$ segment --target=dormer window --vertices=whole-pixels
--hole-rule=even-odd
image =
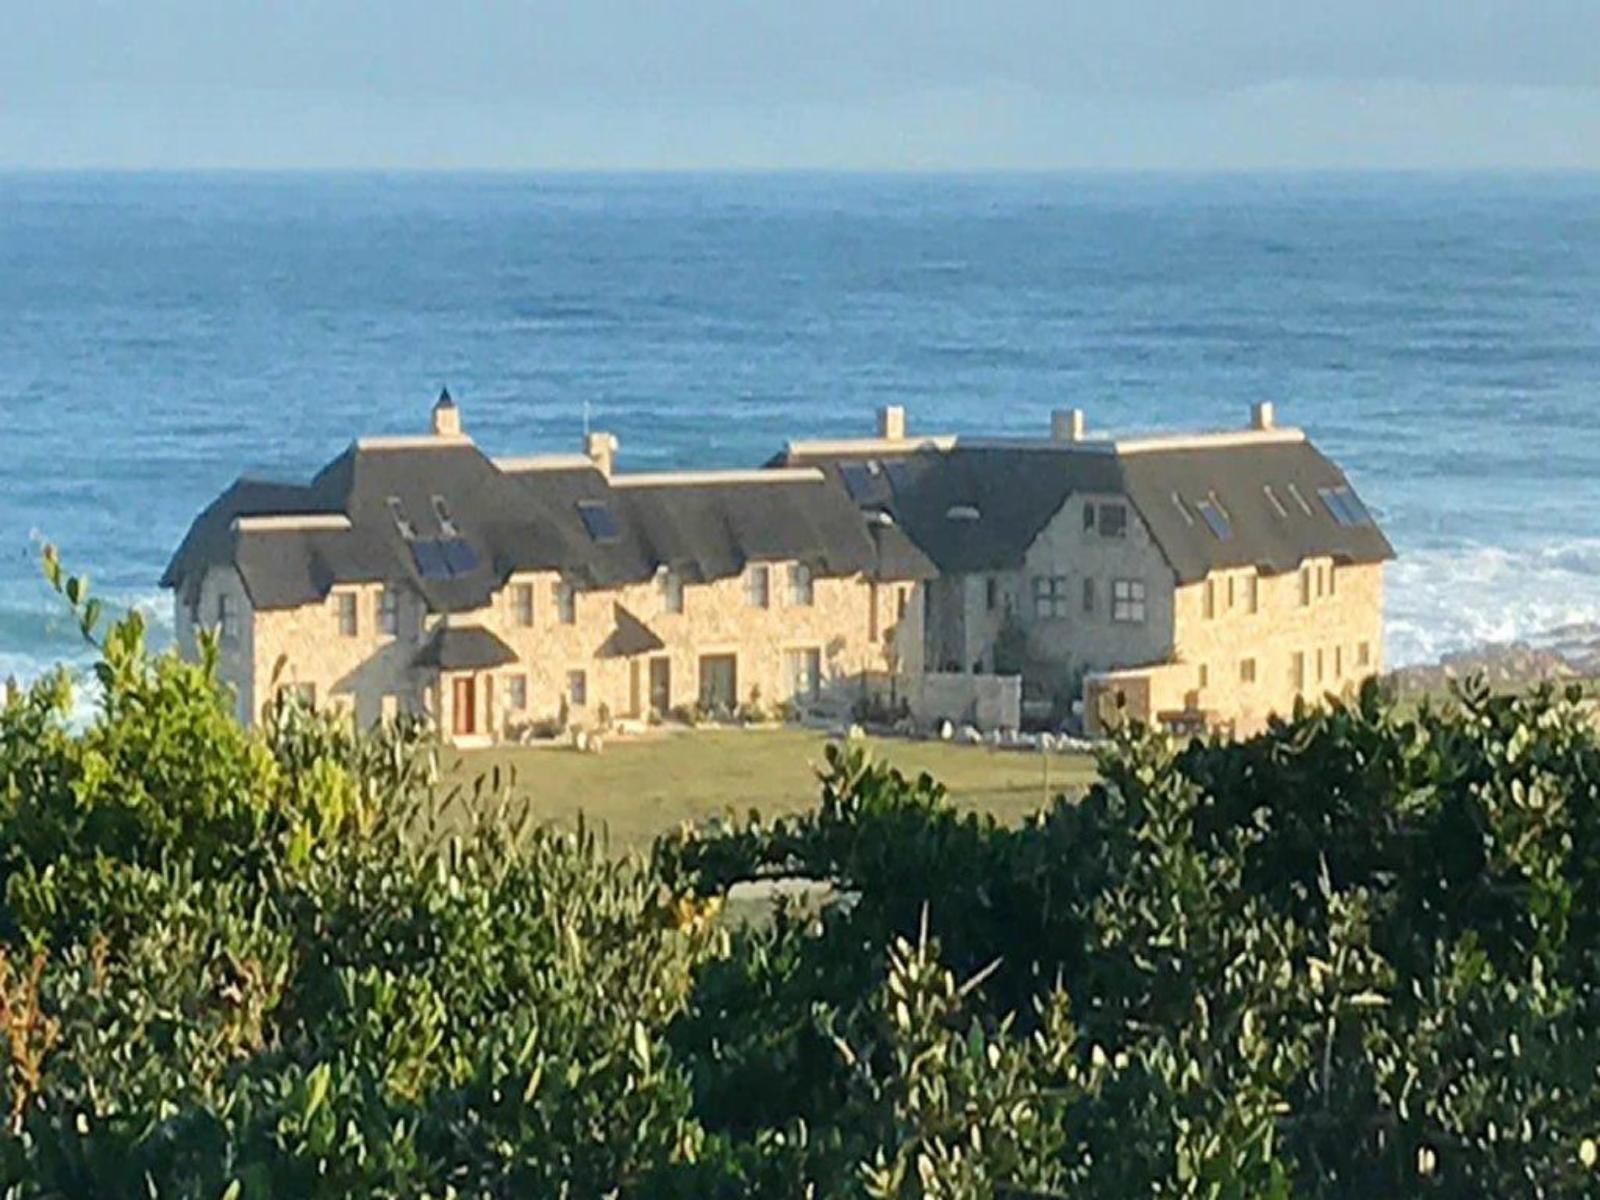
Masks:
[[[1106,538],[1125,538],[1127,533],[1127,507],[1120,503],[1106,503],[1098,506],[1098,531],[1100,536]]]
[[[605,501],[580,501],[577,507],[585,528],[591,539],[597,543],[616,542],[620,537],[620,527],[614,513]]]
[[[439,526],[441,536],[447,538],[453,538],[458,536],[458,531],[444,498],[435,494],[431,499],[432,507]]]

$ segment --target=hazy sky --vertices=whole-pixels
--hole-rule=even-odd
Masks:
[[[571,3],[423,0],[0,0],[0,164],[16,166],[781,167],[900,168],[1499,166],[1600,167],[1600,0],[869,0],[575,0]]]

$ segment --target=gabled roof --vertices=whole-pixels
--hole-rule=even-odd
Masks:
[[[642,621],[619,603],[614,605],[614,628],[600,648],[599,656],[603,658],[627,658],[662,650],[665,645],[661,638]]]
[[[304,485],[238,482],[199,516],[163,574],[162,585],[192,589],[209,566],[233,565],[258,609],[279,609],[317,602],[337,584],[378,582],[409,587],[435,612],[461,612],[483,607],[514,571],[557,571],[593,588],[643,582],[665,565],[698,582],[737,575],[750,560],[801,560],[826,576],[934,571],[918,552],[898,548],[886,555],[858,508],[815,471],[610,479],[587,461],[533,469],[496,465],[464,436],[358,440]],[[304,515],[305,521],[239,522],[239,517]],[[435,551],[447,542],[454,570],[441,570]],[[347,517],[348,527],[335,527],[329,516]]]
[[[1351,486],[1341,470],[1295,430],[1259,434],[1203,436],[1144,442],[961,442],[865,446],[846,455],[822,457],[792,450],[782,462],[818,466],[866,511],[884,511],[945,574],[1019,569],[1035,539],[1070,499],[1078,495],[1124,495],[1137,510],[1180,583],[1194,582],[1217,568],[1256,566],[1271,574],[1293,570],[1307,557],[1330,556],[1345,562],[1379,562],[1393,557],[1393,549],[1375,523],[1345,524],[1336,519],[1321,496],[1323,490]],[[1195,506],[1209,499],[1228,515],[1228,539],[1221,539]],[[1280,517],[1267,490],[1286,508]],[[1295,491],[1306,500],[1309,513],[1294,499]]]

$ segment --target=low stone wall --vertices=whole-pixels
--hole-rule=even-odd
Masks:
[[[947,720],[956,725],[971,725],[981,730],[1018,729],[1021,723],[1021,677],[1017,676],[930,673],[906,677],[902,682],[905,698],[914,719],[924,724]]]
[[[1185,709],[1191,688],[1192,669],[1180,664],[1163,664],[1147,667],[1089,674],[1084,680],[1083,719],[1085,732],[1092,737],[1103,736],[1119,723],[1136,722],[1148,725],[1154,723],[1160,715]]]

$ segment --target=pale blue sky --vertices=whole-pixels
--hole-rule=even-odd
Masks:
[[[957,168],[1600,167],[1600,0],[918,0],[576,0],[572,3],[415,0],[0,0],[0,165],[42,167]]]

